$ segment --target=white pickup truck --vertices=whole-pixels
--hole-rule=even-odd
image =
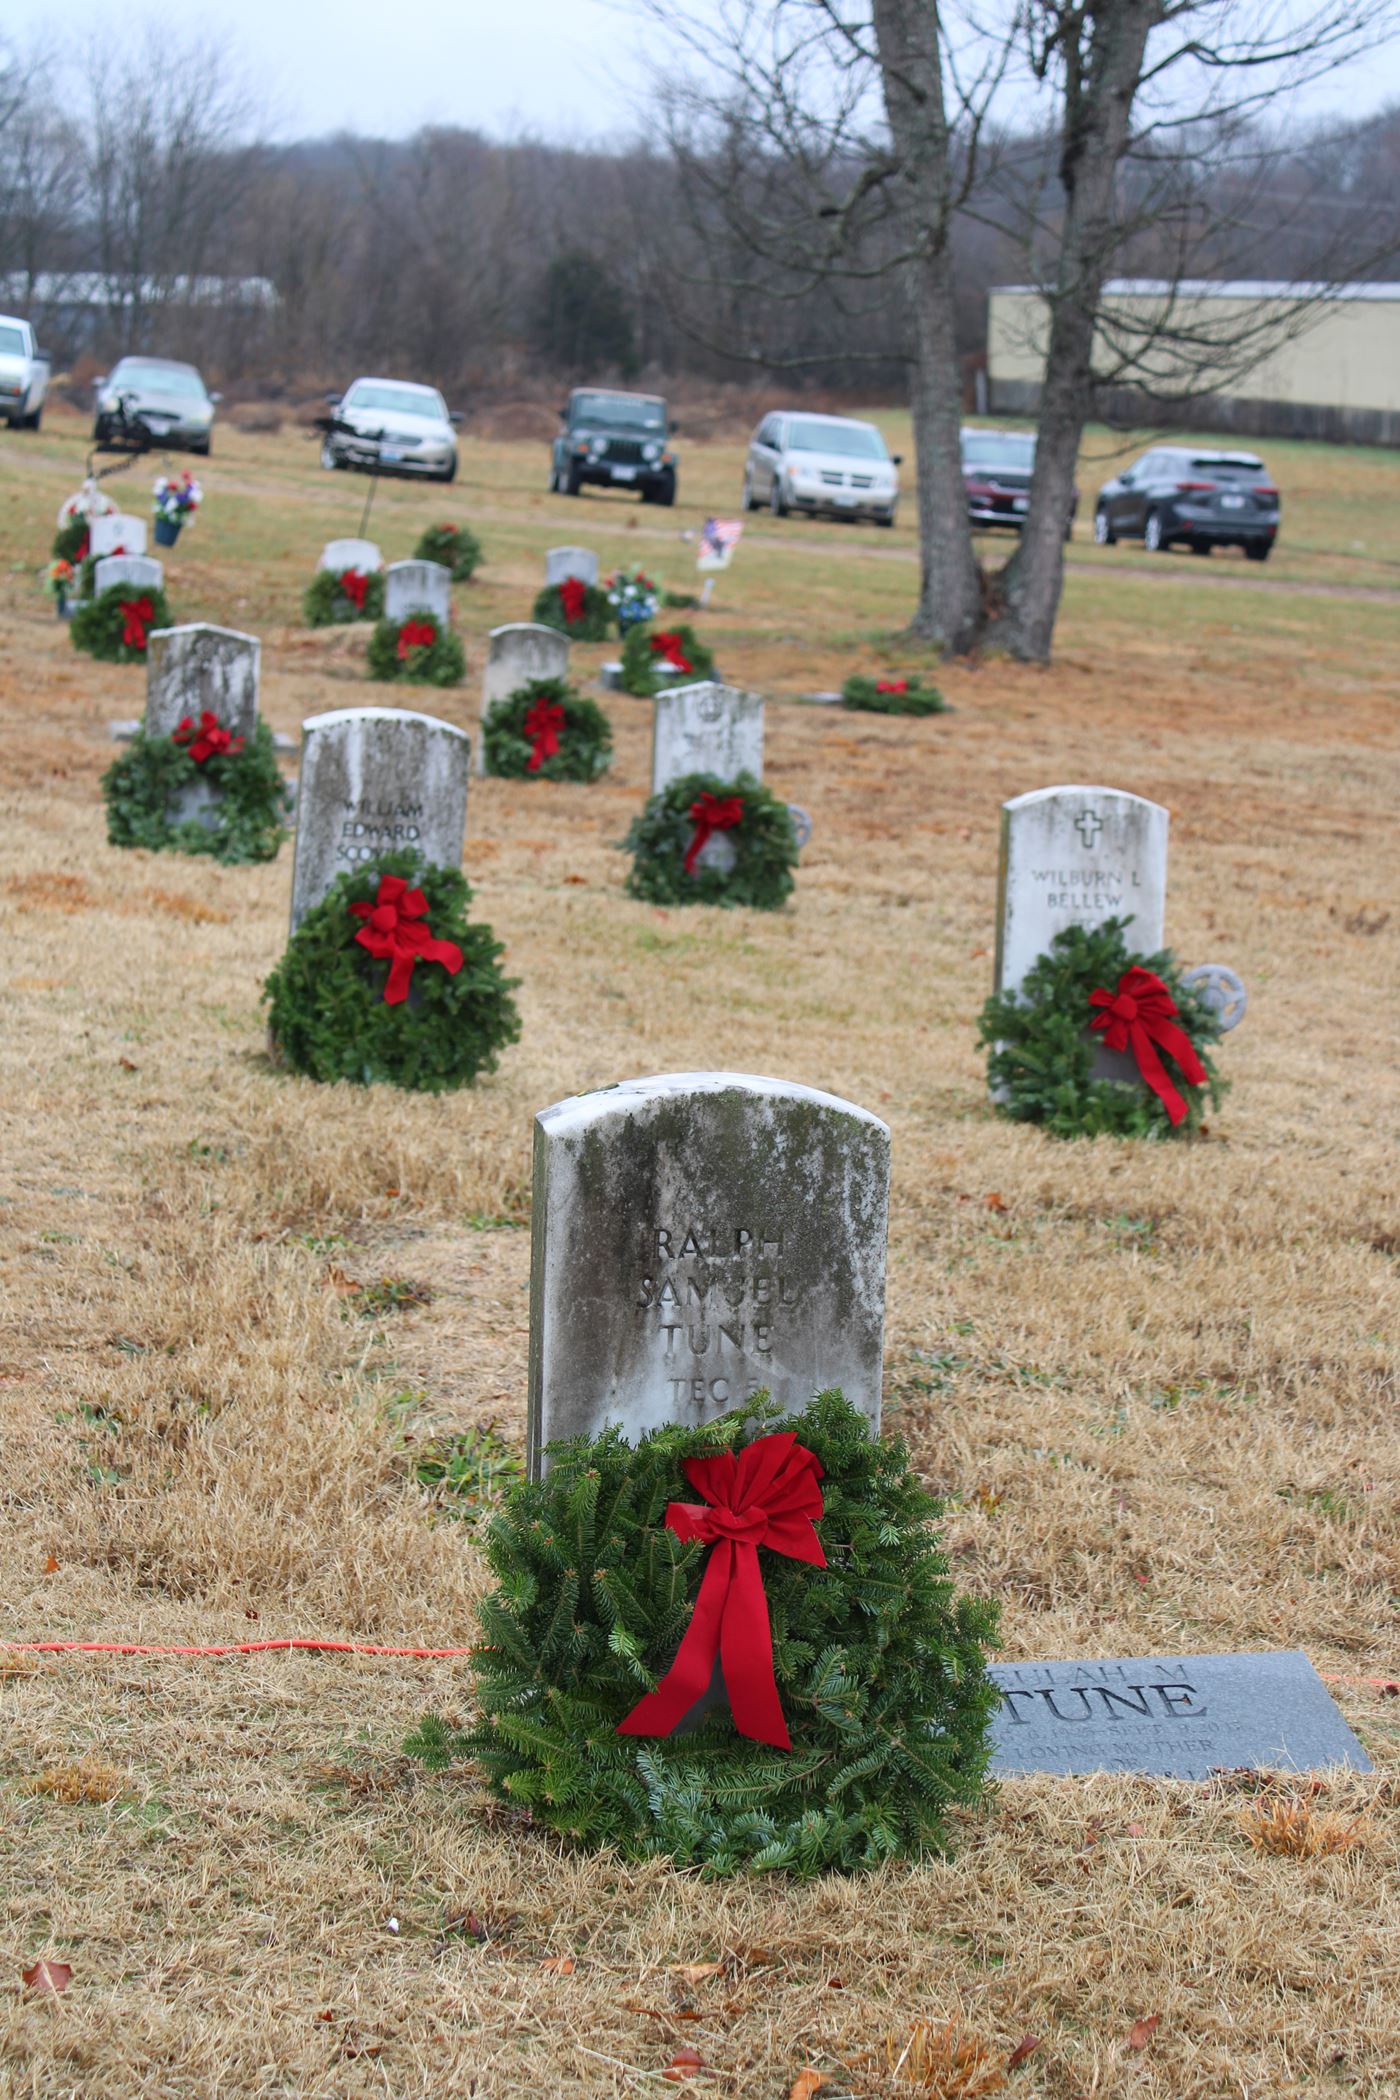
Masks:
[[[50,373],[50,358],[36,347],[33,329],[27,321],[0,314],[0,417],[6,418],[11,428],[39,429]]]

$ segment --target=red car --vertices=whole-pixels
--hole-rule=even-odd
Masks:
[[[1036,438],[1033,433],[964,428],[960,433],[961,462],[971,524],[981,529],[1003,526],[1020,532],[1029,506],[1029,493],[1036,452]],[[1066,536],[1070,536],[1078,499],[1077,488],[1072,493]]]

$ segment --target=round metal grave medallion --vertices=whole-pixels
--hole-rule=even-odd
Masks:
[[[1242,979],[1231,967],[1218,963],[1211,963],[1194,967],[1182,973],[1181,982],[1192,988],[1218,1019],[1223,1032],[1229,1033],[1246,1015],[1249,993]]]

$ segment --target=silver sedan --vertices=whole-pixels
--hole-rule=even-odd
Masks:
[[[751,439],[746,462],[742,496],[743,509],[754,510],[766,501],[774,515],[785,516],[792,512],[849,518],[870,517],[879,525],[892,527],[897,513],[899,455],[890,457],[879,429],[869,422],[814,413],[788,411],[766,415]]]
[[[320,459],[325,469],[372,468],[421,475],[450,483],[456,477],[458,456],[455,426],[461,418],[449,411],[440,393],[429,386],[362,376],[341,396],[328,397],[331,409]]]

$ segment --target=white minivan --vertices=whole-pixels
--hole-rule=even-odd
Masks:
[[[750,440],[744,474],[742,504],[750,512],[765,503],[776,517],[796,512],[844,517],[868,517],[885,527],[894,525],[899,491],[897,470],[901,456],[888,454],[881,432],[870,422],[788,409],[767,415]]]

